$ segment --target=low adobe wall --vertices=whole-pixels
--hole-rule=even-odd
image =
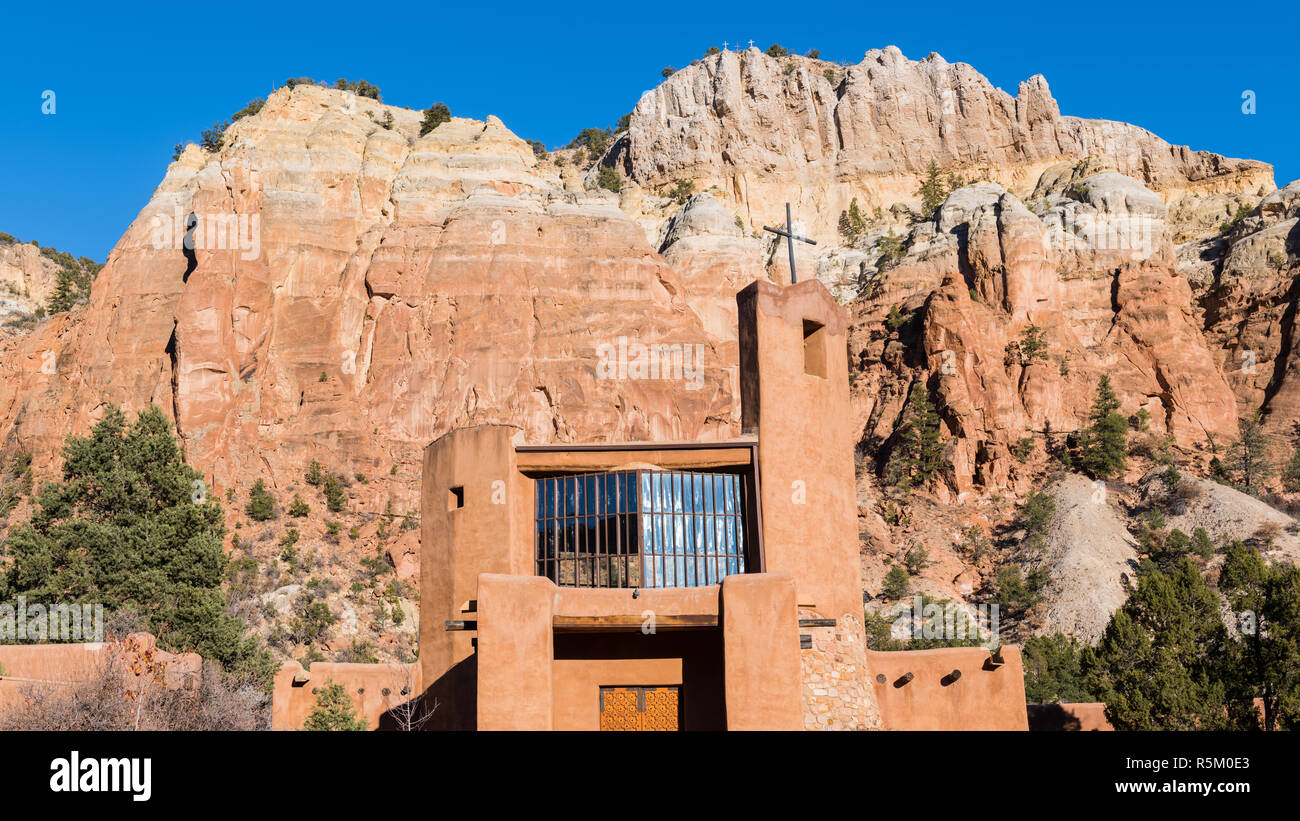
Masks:
[[[867,658],[881,715],[881,728],[888,730],[1028,730],[1021,655],[1019,647],[1003,645],[1001,649],[1002,664],[995,663],[987,649],[979,647],[890,652],[868,651]]]
[[[1098,702],[1090,703],[1065,703],[1034,705],[1028,705],[1028,716],[1030,731],[1113,731],[1113,728],[1105,716],[1105,704]]]
[[[401,719],[393,710],[417,697],[421,693],[419,664],[368,664],[315,662],[308,671],[295,661],[282,665],[273,682],[271,730],[299,730],[315,705],[318,690],[332,681],[343,685],[358,713],[366,719],[368,729],[400,729]]]
[[[147,633],[134,633],[117,642],[20,645],[0,645],[0,711],[24,704],[29,689],[53,686],[67,686],[88,680],[116,653],[121,654],[127,688],[136,688],[148,676],[169,687],[197,686],[201,673],[202,659],[197,653],[173,654],[157,649],[155,637]]]

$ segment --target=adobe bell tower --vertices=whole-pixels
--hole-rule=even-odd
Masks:
[[[804,652],[805,727],[860,728],[878,726],[878,712],[866,665],[851,407],[849,400],[847,340],[848,316],[819,280],[813,279],[784,286],[760,279],[737,293],[743,433],[758,436],[759,478],[766,571],[788,573],[796,579],[801,619],[836,619],[835,627],[809,627],[813,646]],[[836,692],[831,700],[818,693]]]

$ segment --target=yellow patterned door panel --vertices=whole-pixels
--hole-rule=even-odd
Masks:
[[[674,731],[680,729],[680,686],[643,687],[600,687],[600,730],[623,731],[633,730],[654,731]]]

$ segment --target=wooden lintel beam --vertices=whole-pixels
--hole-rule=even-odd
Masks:
[[[653,620],[630,614],[599,616],[553,616],[552,628],[556,632],[636,631],[640,631],[644,627],[653,627],[654,631],[682,629],[716,628],[718,624],[718,616],[708,614],[670,615],[656,615]]]

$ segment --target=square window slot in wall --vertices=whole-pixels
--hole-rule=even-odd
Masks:
[[[463,486],[450,487],[448,498],[448,510],[454,510],[459,509],[464,507],[464,490]]]
[[[821,378],[827,378],[826,335],[825,326],[821,323],[805,319],[803,323],[803,342],[804,372]]]

